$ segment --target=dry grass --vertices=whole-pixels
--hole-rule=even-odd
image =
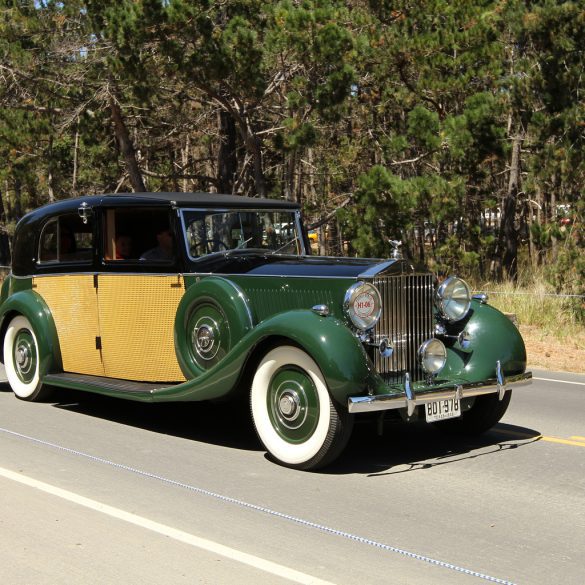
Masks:
[[[511,283],[497,284],[487,283],[482,286],[483,290],[490,291],[490,304],[503,311],[515,315],[527,348],[529,366],[534,368],[585,373],[585,325],[583,321],[584,299],[559,296],[555,296],[554,292],[544,280],[539,279],[529,287],[518,287]]]
[[[548,335],[539,327],[528,325],[520,325],[520,330],[526,345],[528,357],[529,368],[585,373],[585,327],[578,331],[572,336],[563,336],[562,340],[554,335]]]

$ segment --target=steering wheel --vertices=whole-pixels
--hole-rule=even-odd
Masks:
[[[212,254],[210,253],[221,251],[220,246],[227,252],[228,248],[225,243],[220,240],[216,239],[203,239],[198,242],[191,247],[191,254],[198,256],[203,255],[200,253],[193,253],[202,248],[204,254]]]

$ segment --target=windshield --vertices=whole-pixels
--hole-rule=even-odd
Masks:
[[[183,222],[189,254],[192,258],[196,258],[218,252],[249,249],[261,250],[268,253],[301,255],[303,250],[302,238],[298,230],[294,211],[251,211],[231,210],[227,211],[205,210],[183,210]]]

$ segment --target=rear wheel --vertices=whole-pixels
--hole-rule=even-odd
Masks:
[[[500,402],[498,394],[490,394],[477,397],[471,409],[463,413],[460,417],[434,423],[437,428],[447,433],[452,434],[472,436],[481,434],[489,430],[498,423],[505,413],[511,400],[512,391],[510,390],[505,393],[504,397]]]
[[[14,393],[18,398],[29,401],[41,400],[48,395],[48,390],[42,383],[40,379],[40,356],[38,343],[32,325],[26,317],[19,315],[10,320],[4,340],[3,352],[5,369],[8,381]]]
[[[332,462],[342,451],[350,437],[353,425],[353,417],[332,401],[325,381],[317,365],[309,355],[299,348],[291,346],[280,346],[268,352],[259,364],[253,379],[251,391],[251,407],[253,420],[258,436],[273,459],[285,466],[306,470],[322,467]]]

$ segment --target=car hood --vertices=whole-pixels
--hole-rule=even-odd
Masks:
[[[245,250],[240,250],[233,252],[209,255],[192,263],[193,271],[197,273],[211,273],[268,276],[370,278],[383,274],[397,274],[410,273],[414,270],[409,263],[400,259],[380,259],[346,258],[314,256],[295,256],[273,255],[259,251]]]

